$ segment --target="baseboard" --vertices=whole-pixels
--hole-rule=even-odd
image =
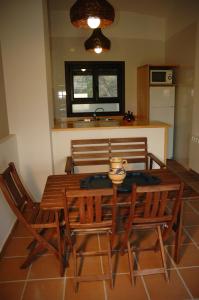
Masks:
[[[5,241],[2,248],[1,247],[0,254],[0,260],[4,255],[8,244],[12,238],[14,231],[18,222],[18,220],[15,220],[13,225],[8,236]]]
[[[189,169],[189,170],[193,175],[198,176],[199,179],[199,173],[193,170],[194,169]]]

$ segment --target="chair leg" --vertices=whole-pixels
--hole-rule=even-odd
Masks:
[[[183,204],[181,204],[181,206],[179,210],[179,214],[177,218],[178,220],[177,229],[175,237],[175,243],[174,256],[174,260],[176,263],[177,265],[179,262],[180,251],[180,247],[182,236],[182,214]]]
[[[47,250],[51,251],[54,255],[55,254],[58,258],[56,249],[47,242],[50,241],[54,235],[54,230],[56,229],[52,228],[54,229],[45,231],[46,235],[45,239],[38,234],[37,236],[38,236],[37,240],[37,244],[29,253],[23,264],[21,266],[22,269],[29,267],[31,263],[35,260],[42,251]]]
[[[127,242],[128,254],[129,265],[130,273],[130,277],[132,285],[134,286],[134,282],[133,267],[133,257],[131,249],[130,243],[129,241]]]
[[[63,276],[64,274],[63,258],[63,251],[61,239],[60,229],[59,222],[59,215],[57,210],[55,213],[56,225],[58,226],[56,227],[57,235],[58,251],[59,257],[60,271],[60,275]]]
[[[26,249],[28,250],[32,250],[36,245],[38,241],[35,239],[33,239],[29,244]],[[39,233],[41,235],[43,235],[46,230],[46,228],[42,229],[41,230]]]
[[[28,255],[23,263],[20,267],[22,269],[24,269],[30,266],[33,261],[37,258],[38,258],[38,255],[46,248],[40,243],[36,246],[38,247],[33,248]]]
[[[164,248],[162,236],[161,229],[159,225],[157,228],[158,236],[160,247],[161,256],[164,269],[165,274],[165,278],[168,283],[169,279],[167,269],[166,260]]]
[[[73,247],[73,254],[74,270],[74,290],[76,294],[78,290],[78,286],[77,275],[78,277],[77,270],[77,255],[75,247]]]
[[[111,256],[112,251],[111,246],[111,240],[110,233],[107,233],[108,241],[108,258],[109,268],[110,282],[110,286],[112,290],[114,284],[113,283],[113,273],[112,262],[111,258],[112,254]]]
[[[129,236],[128,232],[126,231],[124,236],[120,251],[121,255],[124,255],[125,254],[125,250],[128,242]]]

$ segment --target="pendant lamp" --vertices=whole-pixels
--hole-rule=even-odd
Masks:
[[[104,28],[112,24],[114,20],[115,16],[114,8],[113,7],[108,1],[104,0],[77,0],[71,8],[70,11],[70,16],[71,22],[75,27],[82,28],[98,28],[96,27]]]
[[[85,41],[84,46],[85,44],[85,49],[89,51],[93,51],[98,54],[102,52],[110,50],[111,44],[110,40],[102,34],[101,28],[96,28],[95,30],[94,28],[92,35]]]

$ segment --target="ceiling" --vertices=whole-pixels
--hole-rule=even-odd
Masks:
[[[174,4],[177,0],[109,0],[109,1],[114,7],[116,11],[129,11],[141,14],[144,14],[159,17],[167,17],[169,13],[172,9]],[[75,3],[75,0],[50,0],[48,1],[49,5],[49,9],[52,10],[69,10],[71,6]]]

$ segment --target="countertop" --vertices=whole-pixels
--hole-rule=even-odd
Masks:
[[[79,129],[83,130],[87,129],[91,129],[95,130],[101,128],[105,129],[106,128],[114,128],[118,129],[125,128],[165,128],[170,127],[170,125],[162,122],[156,121],[151,121],[149,122],[142,120],[131,121],[129,122],[122,119],[111,119],[105,120],[107,119],[102,119],[95,121],[86,121],[82,119],[83,120],[75,120],[57,121],[51,131],[77,130],[79,130]]]

